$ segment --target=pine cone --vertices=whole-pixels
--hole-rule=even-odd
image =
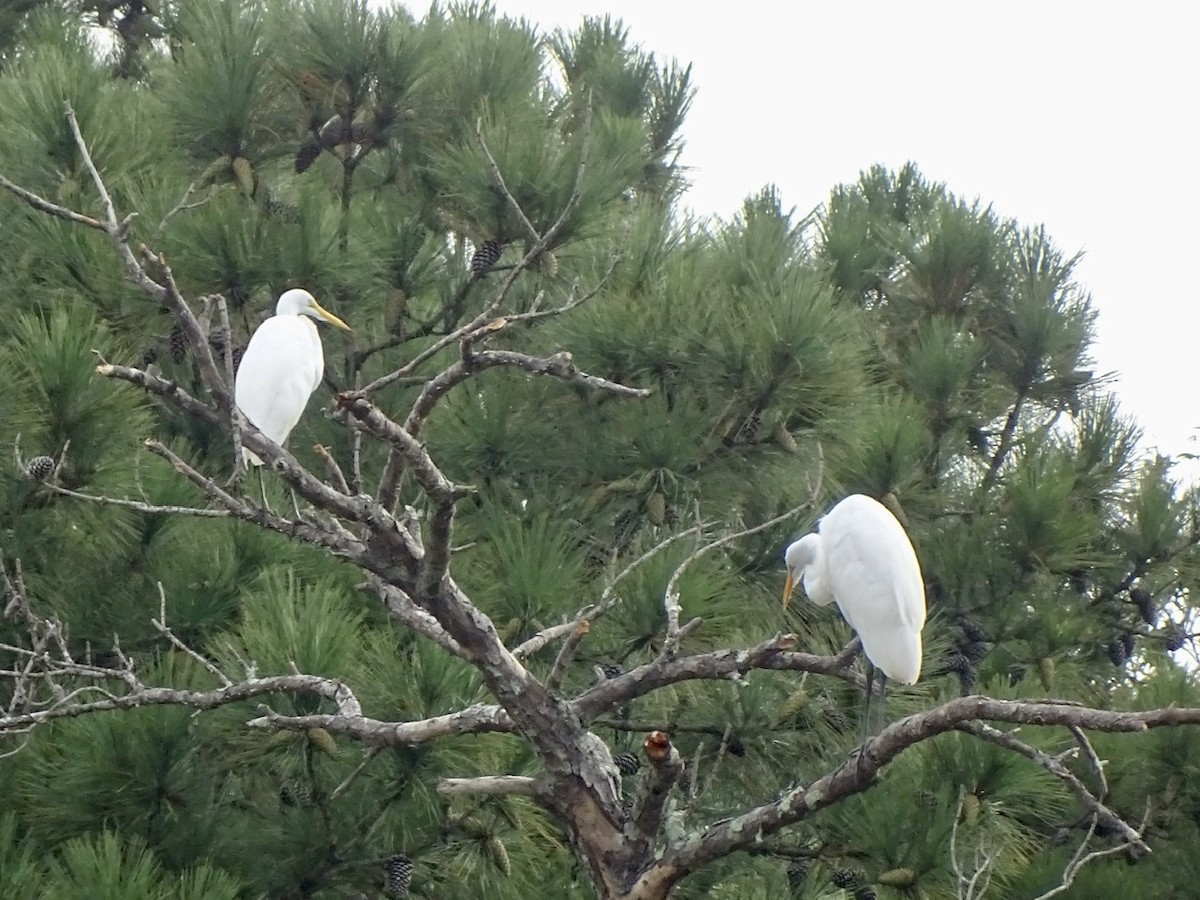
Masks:
[[[656,527],[661,526],[665,523],[666,505],[666,500],[665,495],[661,492],[656,490],[647,497],[644,503],[644,507],[648,520]]]
[[[972,640],[966,643],[961,647],[961,651],[964,656],[974,664],[977,664],[985,658],[988,652],[988,648],[985,642]]]
[[[965,639],[969,642],[979,643],[987,641],[987,637],[978,624],[971,620],[964,619],[959,623]]]
[[[856,891],[854,895],[855,900],[877,900],[877,892],[870,886],[863,886]]]
[[[55,468],[54,460],[51,457],[42,455],[35,457],[28,462],[25,471],[26,475],[32,480],[39,483],[43,483],[52,475]]]
[[[300,220],[300,212],[298,207],[286,202],[282,201],[275,196],[274,192],[266,191],[263,203],[263,212],[269,218],[273,218],[287,224],[294,224]]]
[[[640,760],[634,753],[628,752],[623,752],[616,755],[615,760],[618,769],[623,776],[631,776],[638,772],[641,766]]]
[[[1157,611],[1151,594],[1143,588],[1132,588],[1129,592],[1130,601],[1136,606],[1143,620],[1147,624],[1153,625],[1157,617]]]
[[[172,329],[169,335],[168,340],[169,351],[172,359],[176,364],[182,363],[185,357],[187,349],[187,343],[184,331],[181,325],[177,323]]]
[[[730,754],[736,757],[741,758],[745,756],[747,751],[744,743],[740,736],[736,734],[732,734],[726,748]]]
[[[255,180],[251,163],[246,158],[239,156],[232,160],[231,166],[240,187],[246,196],[253,196],[255,187]]]
[[[322,151],[321,145],[315,141],[311,141],[301,147],[297,152],[294,159],[294,168],[296,173],[301,174],[308,170],[320,155]]]
[[[312,800],[312,793],[311,788],[294,780],[289,779],[282,784],[279,789],[279,798],[282,805],[291,807],[299,805],[308,806]]]
[[[752,444],[757,442],[762,425],[761,414],[757,411],[752,411],[742,422],[733,436],[732,440],[733,444]]]
[[[1124,631],[1121,636],[1121,640],[1127,657],[1132,656],[1134,652],[1136,644],[1136,634],[1131,631]]]
[[[1164,647],[1169,652],[1174,652],[1182,649],[1186,641],[1186,636],[1177,624],[1171,623],[1164,631]]]
[[[511,874],[511,861],[506,847],[502,840],[493,834],[486,839],[486,847],[489,855],[493,863],[496,867],[503,875],[507,876]]]
[[[237,345],[232,352],[232,364],[235,374],[237,371],[245,352],[245,348]]]
[[[852,889],[860,882],[859,873],[854,870],[838,868],[833,870],[832,877],[833,884],[837,887],[844,889]]]
[[[495,239],[487,239],[482,242],[473,253],[470,263],[470,269],[475,277],[482,277],[499,261],[503,250],[503,244]]]
[[[311,745],[321,752],[331,757],[335,758],[339,755],[335,739],[329,731],[320,727],[311,727],[306,730],[306,735]]]
[[[145,369],[156,362],[158,358],[158,348],[150,345],[143,353],[140,363],[140,368]]]
[[[1014,664],[1009,667],[1008,671],[1010,686],[1016,686],[1024,678],[1027,673],[1027,667],[1022,664]]]
[[[601,665],[601,669],[606,679],[610,679],[615,678],[623,674],[623,669],[619,664],[613,663],[606,663]]]
[[[1109,658],[1113,665],[1117,667],[1123,667],[1127,661],[1127,654],[1122,640],[1115,640],[1108,643],[1106,650]]]
[[[787,868],[787,874],[789,885],[794,888],[798,888],[803,884],[807,877],[810,865],[808,859],[799,859]]]
[[[677,784],[681,792],[685,795],[690,796],[694,786],[695,776],[694,766],[690,764],[685,763],[680,773]]]
[[[407,895],[412,879],[413,864],[410,858],[403,854],[396,854],[389,857],[385,863],[385,893],[391,897],[402,897]]]

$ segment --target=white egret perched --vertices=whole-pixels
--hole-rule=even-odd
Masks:
[[[324,321],[344,330],[351,330],[346,323],[320,306],[308,291],[292,288],[281,295],[276,306],[275,315],[265,320],[253,333],[236,373],[235,386],[235,402],[249,422],[265,436],[282,446],[300,418],[312,394],[320,383],[324,372],[323,348],[314,320]],[[243,454],[248,465],[260,466],[263,460],[246,448]]]
[[[869,496],[853,494],[840,501],[819,521],[818,530],[789,545],[784,555],[788,573],[782,600],[786,608],[796,583],[800,580],[810,601],[823,606],[835,600],[841,613],[860,638],[868,663],[867,708],[869,712],[875,669],[884,676],[909,685],[917,682],[922,662],[922,631],[926,616],[924,584],[916,554],[902,525],[886,507]],[[885,682],[880,678],[881,694]]]

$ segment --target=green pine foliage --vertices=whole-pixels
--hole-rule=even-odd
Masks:
[[[696,559],[678,581],[683,621],[703,617],[683,652],[750,646],[791,631],[803,652],[838,653],[851,634],[833,610],[779,602],[782,547],[852,490],[895,501],[923,564],[930,609],[921,682],[889,690],[888,718],[912,714],[964,693],[1129,708],[1196,705],[1197,498],[1165,459],[1141,455],[1137,422],[1121,410],[1089,358],[1096,314],[1071,257],[1046,234],[928,180],[915,166],[868,169],[803,218],[766,186],[727,220],[695,221],[674,205],[687,182],[678,160],[692,91],[689,68],[635,43],[636,24],[595,17],[551,35],[482,3],[436,5],[423,15],[354,0],[180,0],[170,3],[44,3],[0,9],[0,176],[90,217],[101,205],[63,112],[69,102],[133,239],[163,253],[188,300],[219,294],[228,302],[233,350],[241,350],[283,290],[302,285],[355,329],[324,338],[328,388],[361,387],[426,354],[428,361],[372,398],[402,422],[432,374],[463,358],[458,342],[437,342],[473,317],[570,310],[507,323],[485,345],[547,357],[568,351],[579,370],[652,393],[632,400],[505,368],[488,369],[444,396],[417,435],[449,478],[477,490],[457,506],[451,572],[511,647],[593,603],[629,563],[702,521],[716,534],[764,521],[808,500],[805,515]],[[223,431],[95,373],[102,361],[148,369],[203,397],[194,348],[181,345],[175,319],[134,287],[105,234],[46,215],[0,191],[0,287],[7,305],[0,347],[0,549],[10,573],[18,559],[35,613],[60,618],[71,653],[106,667],[132,656],[146,684],[211,691],[218,679],[163,636],[152,618],[238,679],[302,672],[344,679],[374,720],[407,723],[493,701],[476,669],[397,623],[353,566],[247,522],[139,511],[136,503],[203,508],[204,495],[143,445],[153,438],[220,484],[232,473],[232,446]],[[381,895],[389,857],[412,859],[412,897],[593,897],[560,822],[529,798],[441,796],[437,779],[485,774],[537,775],[539,760],[520,736],[488,733],[380,750],[318,728],[278,732],[257,700],[202,713],[162,706],[91,714],[0,737],[0,893],[5,897],[328,898]],[[679,886],[679,898],[847,898],[868,887],[880,898],[959,898],[950,844],[963,866],[990,859],[993,898],[1032,898],[1059,884],[1077,846],[1110,847],[1073,794],[1025,758],[956,732],[903,753],[868,792],[807,818],[751,852],[720,859]],[[840,679],[757,670],[736,681],[684,681],[632,701],[592,727],[615,752],[639,752],[647,725],[668,729],[688,768],[668,803],[666,834],[717,822],[826,774],[860,743],[862,693]],[[1144,735],[1095,735],[1113,809],[1146,828],[1152,857],[1109,856],[1086,866],[1063,897],[1189,896],[1197,880],[1198,752],[1191,732],[1163,728]],[[615,609],[593,622],[562,682],[568,695],[652,660],[664,645],[663,593],[699,541],[689,535],[652,556],[617,585]],[[376,489],[388,450],[333,421],[323,386],[288,443],[311,472],[328,472],[314,445],[326,447],[358,493]],[[332,712],[327,700],[273,695],[269,711],[290,716]],[[0,671],[14,671],[23,622],[0,618]],[[1052,756],[1074,745],[1063,730],[1022,728],[1021,737]],[[491,271],[472,273],[471,256],[487,240],[501,247]],[[558,642],[525,660],[536,678],[552,671]],[[275,509],[289,509],[287,488],[269,471],[264,486]],[[532,246],[529,226],[555,240],[514,276]],[[38,455],[56,463],[47,484],[23,470]],[[1080,754],[1062,757],[1088,785],[1095,778]],[[20,699],[0,677],[0,717]],[[71,493],[134,501],[99,506]],[[401,503],[421,503],[408,482]]]

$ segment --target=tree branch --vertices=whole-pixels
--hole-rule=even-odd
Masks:
[[[1087,730],[1111,732],[1141,732],[1151,728],[1200,724],[1200,708],[1174,707],[1143,711],[1109,711],[1052,702],[997,700],[977,695],[954,699],[935,709],[909,716],[885,728],[877,737],[868,740],[837,768],[812,782],[792,789],[776,800],[707,828],[667,854],[642,875],[635,890],[661,889],[678,882],[684,875],[733,850],[751,844],[869,787],[883,767],[910,746],[974,720],[1004,721],[1013,724],[1075,726]]]
[[[158,687],[140,686],[118,696],[97,688],[87,689],[105,695],[102,699],[84,702],[73,702],[74,696],[70,695],[46,709],[0,717],[0,734],[60,718],[71,718],[95,712],[152,705],[171,705],[207,710],[269,694],[294,693],[315,695],[334,701],[339,708],[339,717],[362,720],[361,707],[351,689],[339,680],[310,675],[293,674],[261,678],[254,677],[207,692]],[[119,677],[122,672],[81,665],[71,668],[61,667],[60,674],[90,677]]]
[[[1139,832],[1105,805],[1059,760],[1003,731],[986,724],[974,722],[964,722],[955,726],[958,730],[975,736],[1017,753],[1029,759],[1064,783],[1076,797],[1100,822],[1121,834],[1125,842],[1141,852],[1149,853],[1150,849],[1143,841]],[[1072,731],[1082,733],[1077,725],[1067,722]],[[1084,743],[1090,748],[1085,736]]]
[[[683,771],[683,760],[667,734],[661,731],[652,731],[643,741],[643,751],[651,765],[642,769],[637,792],[625,828],[626,836],[640,846],[640,853],[647,853],[654,848],[662,821],[663,813],[670,790]]]
[[[345,735],[370,746],[415,746],[448,736],[494,732],[510,733],[516,730],[508,714],[498,706],[478,704],[456,712],[416,721],[399,723],[382,721],[365,717],[322,714],[298,716],[284,716],[265,709],[263,715],[247,722],[248,727],[300,731],[315,727],[324,728],[332,733]]]
[[[480,794],[488,796],[507,796],[512,795],[535,796],[537,781],[532,777],[508,775],[491,775],[468,778],[445,777],[439,780],[437,787],[438,793],[448,796],[456,796],[470,794]]]
[[[32,207],[37,210],[63,220],[98,230],[105,231],[105,225],[97,219],[81,214],[61,205],[52,202],[34,193],[23,188],[0,175],[0,186],[7,190]]]

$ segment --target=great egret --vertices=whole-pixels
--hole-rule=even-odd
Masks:
[[[300,418],[312,394],[320,383],[324,372],[323,348],[314,320],[327,322],[346,331],[351,329],[344,321],[321,307],[307,290],[292,289],[283,293],[277,302],[275,315],[265,320],[253,333],[236,373],[235,386],[235,402],[249,422],[276,444],[283,445]],[[262,458],[244,448],[244,457],[248,465],[261,466]]]
[[[918,560],[904,528],[887,508],[869,496],[853,494],[840,501],[819,521],[817,533],[810,533],[790,545],[784,554],[788,572],[782,600],[786,608],[796,583],[801,580],[809,600],[821,606],[836,601],[841,613],[860,638],[868,663],[867,710],[869,714],[872,685],[876,668],[886,678],[913,685],[919,677],[922,658],[922,631],[926,616],[925,592]],[[886,683],[880,678],[880,694]]]

